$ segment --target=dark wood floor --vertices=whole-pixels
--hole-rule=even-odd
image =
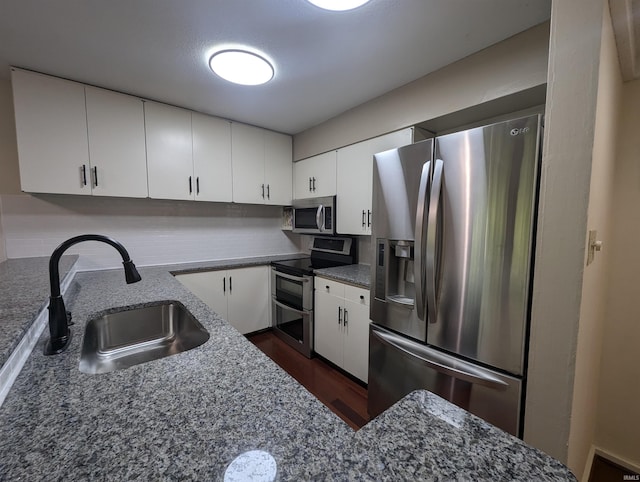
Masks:
[[[367,412],[367,389],[328,363],[317,357],[309,359],[292,348],[278,338],[271,331],[249,336],[249,340],[306,388],[310,392],[354,429],[358,429],[367,423],[369,419]]]

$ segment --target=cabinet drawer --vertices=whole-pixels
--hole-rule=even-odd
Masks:
[[[340,297],[344,299],[345,293],[345,285],[339,282],[320,277],[316,277],[315,284],[315,290],[323,292],[331,295]]]
[[[345,293],[345,299],[364,306],[369,306],[369,299],[370,295],[368,290],[358,287],[350,285],[344,285]]]

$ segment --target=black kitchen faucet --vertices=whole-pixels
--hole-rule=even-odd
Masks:
[[[52,253],[49,264],[50,286],[51,293],[49,307],[49,324],[50,338],[44,348],[44,355],[51,355],[58,354],[66,350],[70,343],[72,336],[69,326],[71,315],[66,310],[60,290],[59,269],[59,261],[63,253],[71,246],[84,241],[99,241],[113,246],[120,254],[123,260],[126,283],[130,284],[140,281],[141,277],[134,264],[130,259],[128,252],[119,242],[107,236],[94,234],[85,234],[68,239],[58,246]]]

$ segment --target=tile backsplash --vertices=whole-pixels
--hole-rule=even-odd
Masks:
[[[281,207],[270,206],[184,201],[174,201],[62,195],[21,195],[0,195],[0,213],[8,258],[47,256],[63,241],[72,236],[87,233],[103,234],[115,238],[126,247],[135,263],[140,266],[147,265],[295,253],[301,250],[300,236],[281,229]],[[122,261],[113,248],[98,242],[86,242],[70,248],[68,252],[81,255],[78,268],[82,270],[120,267]]]

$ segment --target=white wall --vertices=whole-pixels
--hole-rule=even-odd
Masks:
[[[532,306],[524,440],[562,461],[567,462],[570,424],[571,420],[577,343],[584,264],[595,118],[603,11],[603,0],[553,0],[552,7],[548,81],[537,240]],[[581,467],[570,467],[580,475]]]
[[[348,111],[328,121],[294,136],[294,159],[298,160],[316,154],[419,123],[545,84],[547,79],[547,57],[549,45],[549,23],[544,23],[488,48]]]
[[[609,456],[613,456],[640,469],[640,360],[639,356],[640,344],[640,164],[638,157],[640,150],[640,109],[640,79],[623,84],[619,126],[612,219],[612,240],[604,246],[610,252],[611,262],[607,309],[605,322],[596,435],[596,446],[601,449]]]
[[[69,237],[87,232],[109,235],[122,242],[137,265],[146,265],[293,253],[299,252],[298,236],[281,230],[280,207],[267,206],[113,198],[60,195],[1,195],[2,217],[8,258],[49,256],[55,247]],[[86,242],[68,251],[82,254],[80,269],[120,267],[121,261],[113,249],[101,243]]]
[[[598,239],[603,241],[604,247],[591,264],[585,267],[584,271],[576,356],[576,364],[567,463],[578,476],[584,473],[590,463],[589,453],[594,442],[598,407],[602,343],[607,317],[607,299],[609,270],[612,254],[611,218],[614,187],[614,172],[619,113],[622,88],[622,80],[608,4],[605,3],[601,46],[591,178],[587,225],[590,230],[598,230]]]

